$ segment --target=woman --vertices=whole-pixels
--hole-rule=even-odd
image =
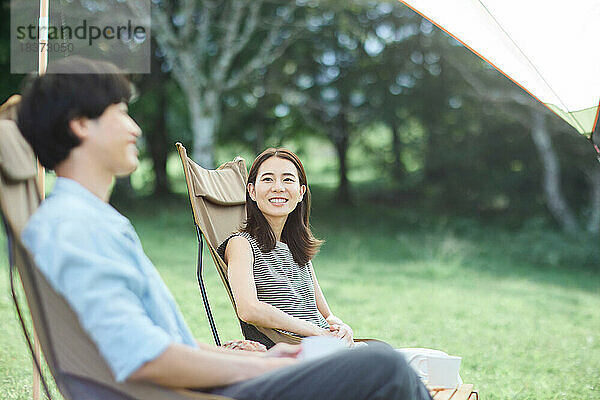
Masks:
[[[247,218],[240,232],[233,234],[219,246],[218,252],[228,265],[228,277],[240,319],[253,325],[279,329],[301,336],[332,336],[342,339],[350,347],[355,346],[352,329],[339,318],[332,313],[320,287],[311,262],[322,242],[314,237],[310,229],[309,219],[311,199],[304,168],[298,157],[289,150],[280,148],[269,148],[257,157],[251,167],[248,178],[246,197]],[[442,351],[415,348],[411,349],[399,349],[410,363],[430,354],[445,355]],[[427,371],[417,370],[422,377],[426,379]]]
[[[219,252],[228,265],[228,277],[237,307],[238,316],[244,321],[253,325],[279,329],[302,336],[333,336],[342,339],[350,346],[354,344],[352,329],[332,313],[318,283],[311,261],[312,257],[317,253],[322,242],[314,237],[309,226],[310,196],[305,171],[298,157],[289,150],[269,148],[259,155],[254,162],[249,172],[246,197],[247,218],[241,232],[234,234],[219,247]]]

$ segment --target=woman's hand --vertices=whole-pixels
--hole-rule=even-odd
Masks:
[[[347,343],[349,347],[353,347],[354,343],[353,336],[353,332],[351,328],[347,324],[341,323],[330,324],[330,330],[334,335],[336,337],[341,339]]]
[[[353,336],[353,332],[349,325],[345,324],[340,318],[332,314],[331,314],[325,319],[329,324],[329,328],[332,335],[343,340],[347,343],[349,347],[353,347],[354,343]]]

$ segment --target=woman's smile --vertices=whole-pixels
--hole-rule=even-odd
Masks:
[[[273,197],[275,198],[270,198],[269,201],[272,204],[276,206],[281,206],[288,202],[288,199],[280,197]]]

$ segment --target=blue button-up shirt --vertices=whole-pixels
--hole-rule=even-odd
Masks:
[[[109,365],[117,381],[123,381],[146,362],[156,358],[173,342],[197,346],[172,296],[153,265],[144,253],[138,237],[128,219],[76,182],[65,178],[58,178],[52,193],[43,203],[28,223],[22,235],[23,242],[33,256],[37,265],[57,292],[63,295],[76,313],[84,330],[88,333]]]

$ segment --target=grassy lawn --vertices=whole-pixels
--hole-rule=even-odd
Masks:
[[[379,338],[397,347],[430,347],[463,357],[462,374],[464,381],[475,384],[484,399],[600,399],[600,248],[597,237],[568,237],[540,227],[517,231],[480,225],[472,221],[439,221],[382,206],[338,207],[324,194],[316,198],[319,206],[312,215],[316,234],[327,241],[314,263],[323,289],[334,312],[352,326],[357,337]],[[196,241],[186,200],[182,198],[164,205],[146,203],[143,209],[128,208],[125,212],[132,220],[148,253],[175,296],[193,332],[203,341],[211,342],[211,336],[194,276]],[[0,399],[31,399],[31,365],[10,299],[4,245],[2,240],[0,286]],[[212,265],[208,260],[206,272],[208,291],[222,340],[240,338],[240,332],[230,304]]]

